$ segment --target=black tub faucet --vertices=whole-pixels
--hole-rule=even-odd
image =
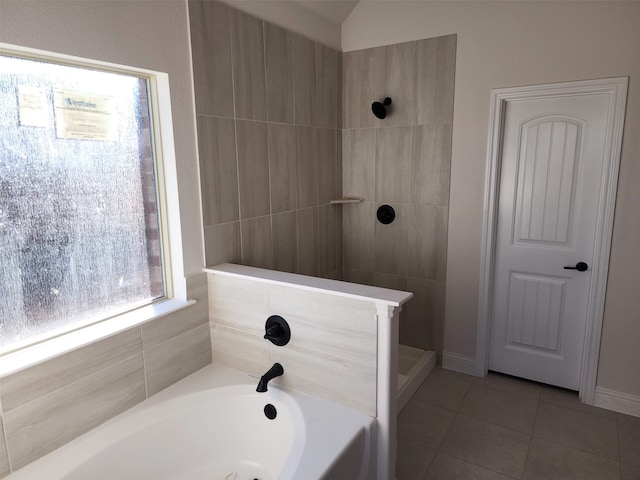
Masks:
[[[257,387],[256,392],[265,392],[268,390],[267,387],[269,381],[276,377],[283,375],[284,370],[281,364],[276,362],[261,378]]]

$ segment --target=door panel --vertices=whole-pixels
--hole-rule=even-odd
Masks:
[[[605,148],[608,96],[604,94],[585,95],[509,101],[506,105],[502,145],[493,293],[489,369],[577,390],[579,385],[585,334],[588,294],[592,272],[563,269],[580,261],[592,265],[596,223],[600,197],[599,191]]]

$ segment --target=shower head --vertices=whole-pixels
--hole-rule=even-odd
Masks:
[[[391,97],[386,97],[382,103],[378,102],[373,102],[372,107],[372,111],[375,116],[380,119],[384,119],[387,115],[387,106],[391,105],[392,101]]]

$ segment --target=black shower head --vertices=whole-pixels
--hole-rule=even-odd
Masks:
[[[372,111],[376,117],[380,119],[384,119],[387,115],[387,106],[391,105],[392,101],[390,97],[386,97],[382,103],[378,102],[373,102],[372,107]]]

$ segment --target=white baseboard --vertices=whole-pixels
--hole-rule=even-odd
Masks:
[[[443,352],[442,361],[442,367],[446,369],[455,371],[471,375],[475,375],[475,357],[469,357],[449,352]]]
[[[601,387],[596,386],[594,402],[595,406],[634,416],[640,417],[640,396],[616,391]]]

